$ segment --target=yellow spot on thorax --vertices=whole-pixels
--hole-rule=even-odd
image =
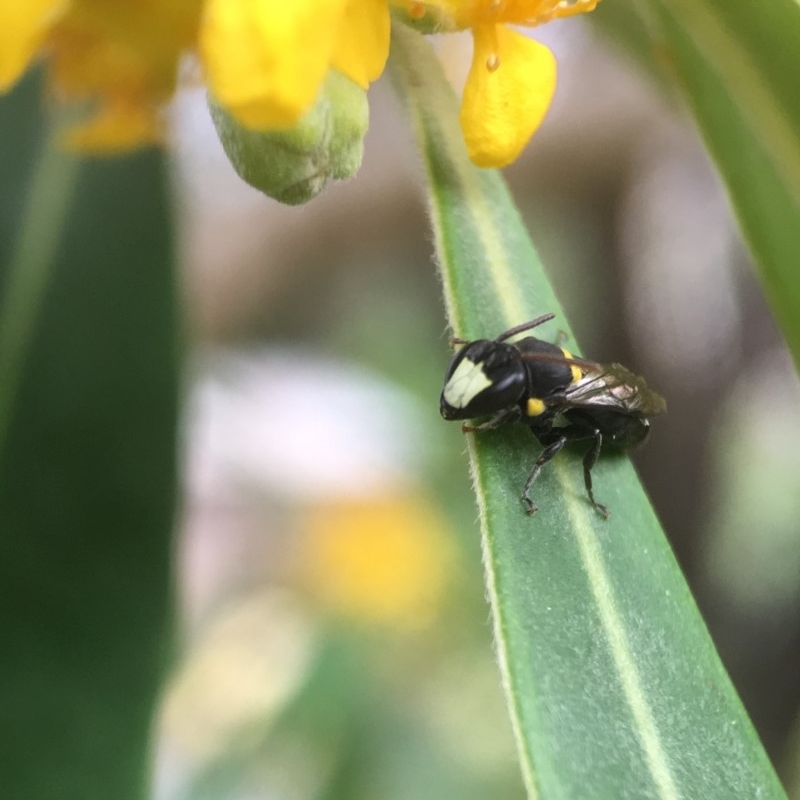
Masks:
[[[539,398],[534,398],[532,397],[527,399],[526,410],[527,415],[533,417],[541,415],[546,410],[546,406],[543,400]]]

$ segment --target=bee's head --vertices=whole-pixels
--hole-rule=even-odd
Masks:
[[[440,400],[440,410],[443,417],[448,420],[468,419],[492,414],[511,407],[521,399],[525,389],[526,374],[517,349],[511,345],[487,340],[476,340],[465,345],[455,354],[448,367]]]

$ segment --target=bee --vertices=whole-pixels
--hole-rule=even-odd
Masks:
[[[452,344],[459,347],[446,370],[439,411],[445,420],[471,420],[482,417],[490,418],[478,425],[463,423],[463,432],[491,430],[513,422],[521,422],[528,426],[543,448],[532,468],[523,488],[521,499],[528,514],[534,514],[538,508],[530,495],[531,488],[545,465],[569,442],[589,442],[583,458],[584,483],[591,505],[606,519],[610,510],[594,498],[591,473],[605,443],[624,450],[643,443],[649,433],[649,419],[667,411],[664,399],[646,385],[646,381],[619,364],[604,365],[577,357],[561,347],[531,336],[512,342],[507,340],[553,319],[555,314],[549,313],[507,330],[492,340],[481,339],[473,341],[454,339]]]

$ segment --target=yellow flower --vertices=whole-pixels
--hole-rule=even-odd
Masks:
[[[308,517],[299,564],[304,582],[330,613],[368,624],[388,624],[408,628],[418,628],[431,621],[441,602],[452,554],[443,522],[433,510],[419,499],[401,495],[344,501],[316,508]]]
[[[201,52],[210,88],[216,100],[246,126],[261,129],[289,128],[313,105],[328,69],[334,67],[364,88],[382,72],[388,54],[390,21],[387,0],[294,0],[287,2],[264,0],[207,0],[201,35]]]
[[[364,88],[381,73],[390,48],[388,0],[140,0],[0,0],[0,92],[10,88],[40,52],[47,55],[51,83],[59,96],[68,101],[92,101],[93,117],[72,132],[72,143],[96,150],[120,150],[160,139],[163,126],[162,111],[176,89],[179,62],[185,54],[198,51],[213,94],[244,125],[265,128],[291,127],[312,105],[330,67],[338,70]]]
[[[542,121],[549,107],[556,86],[556,63],[552,52],[545,46],[511,29],[508,25],[537,26],[549,21],[593,10],[600,0],[427,0],[427,5],[440,8],[452,28],[471,29],[474,42],[473,60],[463,94],[460,120],[471,161],[482,167],[502,167],[516,159]]]
[[[55,92],[66,101],[91,101],[93,114],[86,122],[71,131],[71,143],[88,149],[110,151],[121,150],[159,139],[162,131],[161,110],[176,88],[178,60],[196,41],[202,0],[117,0],[26,0],[25,4],[10,0],[0,0],[0,15],[3,45],[0,49],[0,90],[10,87],[41,50],[49,57],[49,75]]]
[[[480,166],[503,166],[516,158],[544,117],[555,87],[556,62],[548,48],[513,30],[508,25],[535,26],[551,20],[592,10],[600,0],[427,0],[426,4],[401,0],[116,0],[0,0],[0,91],[9,89],[41,51],[48,56],[51,82],[58,95],[67,100],[91,102],[93,116],[72,132],[72,143],[96,150],[120,150],[162,138],[162,109],[175,92],[179,62],[186,53],[197,52],[215,101],[245,127],[266,130],[292,128],[313,106],[329,70],[334,69],[364,88],[382,72],[389,50],[389,4],[405,5],[413,18],[428,9],[438,9],[448,28],[471,29],[474,41],[473,62],[463,95],[461,121],[471,159]]]

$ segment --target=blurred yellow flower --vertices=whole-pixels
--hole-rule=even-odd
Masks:
[[[264,128],[291,127],[312,106],[329,68],[335,68],[364,88],[382,72],[389,48],[389,0],[295,0],[285,4],[270,0],[135,0],[0,0],[0,91],[10,89],[40,52],[48,56],[50,82],[61,99],[92,102],[93,117],[72,131],[71,143],[94,150],[122,150],[162,138],[162,108],[175,92],[179,62],[185,54],[198,50],[211,89],[217,100],[245,125]]]
[[[72,130],[70,140],[73,145],[101,151],[121,150],[159,139],[161,133],[160,108],[171,98],[176,86],[178,60],[196,41],[202,0],[146,0],[110,2],[106,0],[37,0],[21,3],[14,0],[0,0],[0,90],[10,88],[40,51],[48,56],[51,84],[57,95],[67,101],[91,101],[93,114],[87,121]]]
[[[398,496],[347,500],[319,507],[308,514],[306,535],[301,549],[299,567],[304,583],[330,613],[368,624],[387,624],[408,628],[421,627],[431,621],[440,604],[452,555],[444,524],[437,514],[418,498]]]
[[[460,30],[471,29],[474,42],[473,60],[463,94],[460,121],[471,160],[480,167],[502,167],[515,160],[540,125],[549,107],[556,86],[556,63],[552,52],[545,46],[511,29],[508,25],[530,27],[593,10],[601,0],[426,0],[426,5],[438,8],[444,15],[449,27]]]
[[[0,0],[0,91],[4,91],[12,85],[26,68],[33,55],[38,49],[50,28],[63,15],[69,0],[29,0],[25,4],[13,0]]]

